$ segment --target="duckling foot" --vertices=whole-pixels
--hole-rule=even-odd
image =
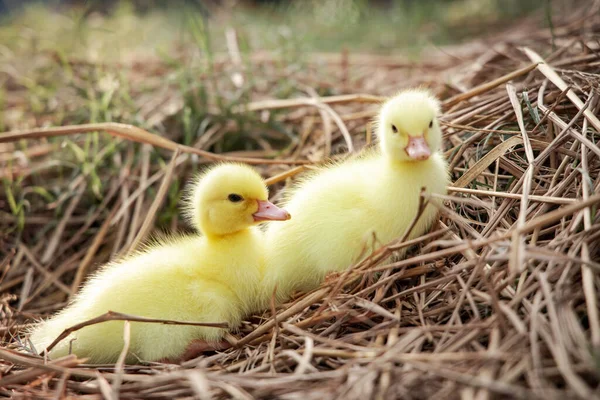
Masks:
[[[228,342],[226,340],[222,340],[218,342],[207,342],[203,340],[198,339],[191,342],[190,343],[183,354],[181,356],[173,358],[165,358],[158,361],[162,363],[178,364],[184,361],[190,360],[198,357],[204,353],[210,351],[218,351],[227,349],[233,346]]]
[[[332,272],[330,272],[326,275],[324,280],[326,284],[330,284],[335,282],[339,280],[339,279],[342,275],[342,272],[334,271]]]
[[[191,342],[188,346],[182,357],[182,361],[184,361],[199,357],[202,353],[210,351],[216,351],[225,350],[231,347],[231,345],[228,341],[224,340],[217,342],[207,342],[203,340],[198,339]]]

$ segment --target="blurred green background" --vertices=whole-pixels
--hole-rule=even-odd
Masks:
[[[0,0],[3,5],[0,26],[0,43],[10,49],[26,45],[26,41],[35,40],[39,49],[61,46],[66,51],[92,55],[95,50],[105,57],[114,57],[135,47],[144,46],[159,52],[169,52],[175,40],[183,42],[194,37],[199,18],[211,34],[213,50],[224,50],[224,29],[233,26],[248,48],[266,50],[323,51],[334,52],[346,49],[353,51],[387,53],[400,49],[417,50],[428,44],[445,44],[504,29],[517,18],[526,17],[542,9],[534,23],[541,25],[547,24],[544,9],[551,10],[550,0],[363,0],[219,1],[101,1],[38,1]]]

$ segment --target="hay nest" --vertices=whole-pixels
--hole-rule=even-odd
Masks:
[[[160,128],[183,107],[176,91],[154,92],[152,104],[142,103],[153,134],[126,125],[106,124],[27,130],[15,122],[13,132],[0,135],[0,156],[4,185],[0,199],[1,300],[3,345],[0,351],[0,394],[8,396],[43,397],[84,396],[115,398],[339,398],[594,398],[600,382],[600,326],[598,300],[600,284],[600,147],[599,95],[600,79],[600,3],[596,2],[564,18],[552,32],[522,26],[482,41],[451,48],[414,64],[397,57],[314,54],[306,62],[306,70],[284,71],[271,54],[258,54],[244,67],[225,56],[214,60],[215,85],[235,85],[251,74],[262,81],[249,102],[212,127],[191,147],[176,144],[182,140]],[[438,224],[427,235],[411,241],[387,244],[340,276],[331,277],[319,290],[298,297],[282,307],[248,319],[237,334],[238,346],[175,366],[159,364],[90,366],[74,356],[48,362],[23,350],[28,345],[18,333],[39,317],[61,308],[90,270],[116,253],[146,239],[174,176],[186,176],[194,166],[224,157],[214,145],[226,135],[237,115],[252,115],[293,128],[296,140],[274,159],[271,144],[255,132],[247,133],[261,148],[225,155],[254,163],[272,180],[274,192],[300,168],[292,166],[344,155],[349,148],[357,151],[370,143],[369,122],[381,98],[401,88],[425,84],[443,99],[445,148],[454,181]],[[57,163],[63,150],[50,136],[78,134],[80,141],[96,130],[113,134],[115,169],[102,177],[98,205],[88,190],[90,172],[68,180]],[[50,204],[31,200],[25,213],[19,213],[13,194],[16,183],[37,192],[58,185],[61,195]],[[156,61],[117,66],[134,82],[157,82],[169,65]],[[303,97],[280,100],[270,98],[269,87],[283,74],[292,74]],[[402,246],[412,246],[407,259],[389,264],[386,256]],[[17,105],[19,88],[8,81],[6,108]],[[168,165],[151,162],[150,153],[172,158]],[[314,88],[336,88],[338,94],[320,97]],[[84,60],[69,60],[72,70],[89,68]],[[132,142],[142,142],[140,158],[132,157],[139,145]],[[19,124],[38,125],[45,122],[29,119]],[[53,60],[53,54],[43,54],[35,60]],[[328,73],[329,81],[316,78]]]

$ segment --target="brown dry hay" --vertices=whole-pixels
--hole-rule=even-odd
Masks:
[[[135,140],[177,151],[166,168],[150,165],[148,155],[132,166],[131,147],[123,149],[124,172],[104,186],[102,205],[90,215],[82,199],[86,181],[79,179],[64,183],[65,195],[53,205],[63,210],[57,221],[53,210],[32,208],[26,216],[25,229],[15,245],[14,237],[0,238],[2,334],[0,393],[7,396],[56,397],[83,395],[112,398],[195,397],[204,399],[274,397],[311,399],[334,398],[591,398],[598,395],[600,379],[600,326],[598,307],[600,280],[600,159],[598,121],[600,74],[600,3],[594,2],[592,7],[572,13],[553,33],[523,29],[504,40],[501,36],[455,48],[417,64],[406,64],[402,59],[380,62],[362,54],[358,63],[340,62],[335,56],[315,55],[334,76],[345,77],[346,92],[369,93],[318,99],[310,89],[304,100],[271,100],[265,95],[246,106],[253,112],[282,111],[281,122],[301,126],[302,140],[279,156],[290,163],[295,160],[318,161],[347,146],[346,128],[357,150],[365,145],[365,129],[377,102],[401,88],[425,84],[444,100],[444,142],[454,182],[440,221],[429,234],[408,243],[391,243],[340,276],[332,277],[320,289],[300,297],[271,313],[250,318],[236,335],[239,347],[173,366],[160,364],[92,367],[73,356],[46,363],[42,358],[18,352],[22,345],[15,336],[35,318],[59,310],[92,265],[105,261],[115,251],[126,251],[147,236],[154,217],[174,173],[185,175],[185,164],[209,162],[203,158],[191,160],[185,152],[194,150],[138,132]],[[56,148],[44,139],[30,141],[25,149],[12,142],[16,136],[0,136],[1,176],[26,178],[37,167],[53,169],[44,163]],[[258,166],[273,183],[283,181],[304,168],[263,163]],[[407,259],[387,265],[382,260],[401,245],[414,246]],[[265,151],[238,153],[233,157],[267,158],[273,151],[265,145]],[[2,209],[2,227],[15,227],[16,219]],[[308,74],[298,78],[307,88],[321,86]],[[225,78],[236,71],[226,63],[216,63]],[[155,201],[144,194],[148,186],[160,187]],[[272,59],[264,55],[251,62],[268,66]],[[42,138],[45,132],[35,131],[28,136]],[[139,185],[132,185],[130,177],[139,177]],[[96,234],[84,235],[93,225]],[[538,64],[543,53],[548,64]],[[42,225],[44,235],[34,240]],[[222,126],[210,134],[219,137]],[[137,75],[153,71],[135,70]],[[149,216],[141,213],[150,206]]]

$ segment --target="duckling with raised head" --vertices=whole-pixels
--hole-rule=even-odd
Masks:
[[[379,149],[369,152],[360,158],[326,166],[319,171],[301,177],[283,202],[284,206],[295,217],[288,223],[268,226],[266,233],[267,257],[263,300],[267,300],[277,286],[277,301],[287,300],[294,290],[309,291],[318,286],[329,272],[345,270],[379,244],[384,244],[403,235],[418,212],[420,192],[423,186],[428,193],[445,194],[449,181],[447,164],[440,151],[442,139],[438,119],[440,108],[439,101],[426,90],[414,89],[401,92],[383,104],[376,120]],[[419,237],[430,227],[438,214],[438,207],[429,203],[408,238]],[[377,243],[369,242],[374,237]]]
[[[192,224],[203,234],[175,237],[150,244],[136,254],[106,265],[87,282],[69,305],[56,315],[33,329],[30,339],[38,352],[44,350],[64,329],[111,311],[151,318],[201,322],[226,322],[232,327],[237,326],[245,314],[256,307],[262,269],[264,265],[264,246],[262,233],[255,225],[264,221],[289,220],[289,214],[268,201],[268,192],[264,181],[256,171],[244,165],[226,163],[212,168],[191,185],[187,201],[187,214]],[[127,361],[175,361],[197,355],[194,350],[220,340],[227,330],[219,328],[132,322],[130,332],[130,347]],[[115,363],[123,347],[124,321],[112,321],[84,327],[68,336],[49,352],[51,359],[69,354],[69,347],[77,356],[88,358],[91,363]]]

